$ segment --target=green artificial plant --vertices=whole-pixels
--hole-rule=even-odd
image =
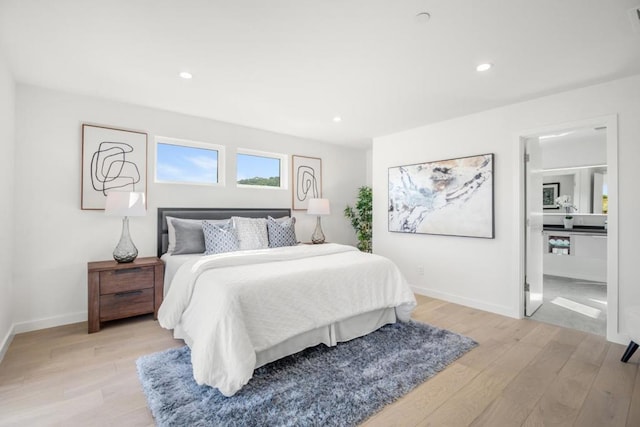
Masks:
[[[350,220],[352,225],[356,232],[357,236],[359,242],[357,248],[364,252],[372,252],[372,189],[366,185],[359,188],[357,200],[354,207],[347,206],[344,211],[344,215]]]

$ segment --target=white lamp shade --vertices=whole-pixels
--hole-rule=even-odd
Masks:
[[[112,191],[107,194],[105,209],[105,215],[126,217],[131,216],[142,216],[146,215],[145,198],[145,194],[141,192],[124,192]]]
[[[307,214],[321,216],[326,215],[330,215],[330,204],[328,199],[309,199],[308,203]]]

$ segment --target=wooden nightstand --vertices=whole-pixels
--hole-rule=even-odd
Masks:
[[[144,314],[153,313],[155,320],[163,297],[164,263],[156,257],[148,257],[146,258],[138,258],[130,263],[118,263],[113,260],[88,263],[88,333],[100,331],[101,322]]]

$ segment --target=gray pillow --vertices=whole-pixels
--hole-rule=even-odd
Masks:
[[[176,242],[176,234],[175,229],[173,225],[173,221],[176,220],[183,222],[189,222],[196,223],[201,226],[203,220],[195,219],[185,219],[168,216],[166,218],[167,222],[168,234],[168,243],[167,252],[172,254],[175,250]]]
[[[205,248],[204,235],[202,229],[202,221],[189,221],[189,222],[179,219],[173,219],[172,221],[175,231],[176,238],[175,241],[175,250],[171,253],[175,255],[184,254],[205,253]]]
[[[171,253],[175,255],[184,254],[201,254],[205,252],[205,244],[204,235],[202,227],[202,220],[190,220],[186,219],[172,218],[171,221],[175,230],[175,250]],[[227,224],[231,222],[228,220],[215,220],[210,222],[222,224]]]

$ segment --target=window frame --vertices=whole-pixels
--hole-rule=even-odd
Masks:
[[[198,186],[221,187],[225,187],[225,146],[217,144],[176,138],[156,136],[154,139],[155,144],[154,173],[154,183],[159,184],[191,185]],[[202,149],[213,151],[217,151],[217,183],[201,182],[177,181],[166,181],[158,179],[158,144],[172,145],[191,148]]]
[[[241,148],[237,148],[236,153],[236,176],[235,183],[238,188],[270,189],[273,190],[288,190],[288,161],[289,157],[287,154],[277,153],[251,149]],[[238,183],[238,162],[237,162],[239,154],[280,160],[279,161],[280,169],[280,185],[278,186],[255,185],[249,184],[242,184]]]

